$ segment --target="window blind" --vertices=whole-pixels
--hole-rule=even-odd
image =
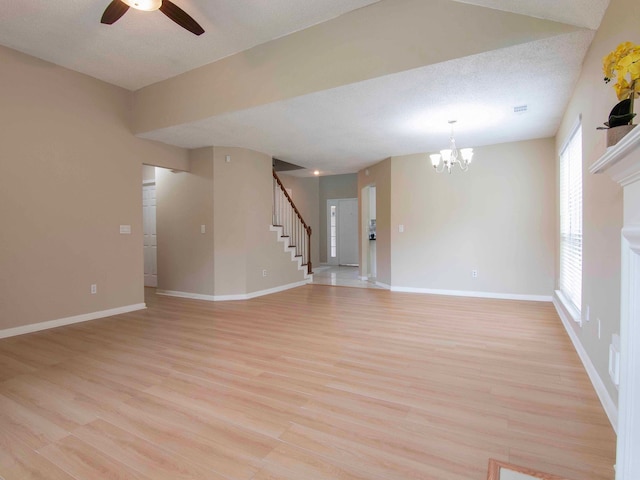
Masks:
[[[582,140],[581,125],[579,124],[572,134],[570,138],[560,155],[560,270],[559,287],[564,296],[579,313],[581,309],[582,279]]]

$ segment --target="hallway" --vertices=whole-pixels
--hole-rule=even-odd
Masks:
[[[359,267],[353,266],[329,266],[326,265],[314,268],[313,279],[312,284],[362,288],[383,289],[377,285],[373,280],[362,280],[359,276]]]

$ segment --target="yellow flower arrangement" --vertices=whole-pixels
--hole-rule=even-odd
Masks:
[[[604,81],[608,84],[613,78],[615,73],[617,73],[616,83],[613,85],[619,101],[627,98],[640,97],[640,56],[640,45],[635,45],[630,42],[623,42],[616,49],[603,58],[603,71],[605,76]]]

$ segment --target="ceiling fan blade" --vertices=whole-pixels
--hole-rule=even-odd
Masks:
[[[204,29],[189,15],[180,8],[168,0],[163,0],[159,10],[176,23],[196,35],[200,35],[204,33]]]
[[[104,12],[101,19],[101,23],[110,25],[114,23],[119,19],[126,13],[129,8],[129,6],[124,3],[120,0],[113,0],[107,7]]]

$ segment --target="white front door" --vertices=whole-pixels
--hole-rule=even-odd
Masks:
[[[356,197],[352,199],[336,199],[327,201],[327,263],[331,265],[358,265],[358,201]]]
[[[157,287],[157,246],[156,223],[156,188],[155,184],[148,184],[143,186],[143,225],[144,247],[144,287]]]

